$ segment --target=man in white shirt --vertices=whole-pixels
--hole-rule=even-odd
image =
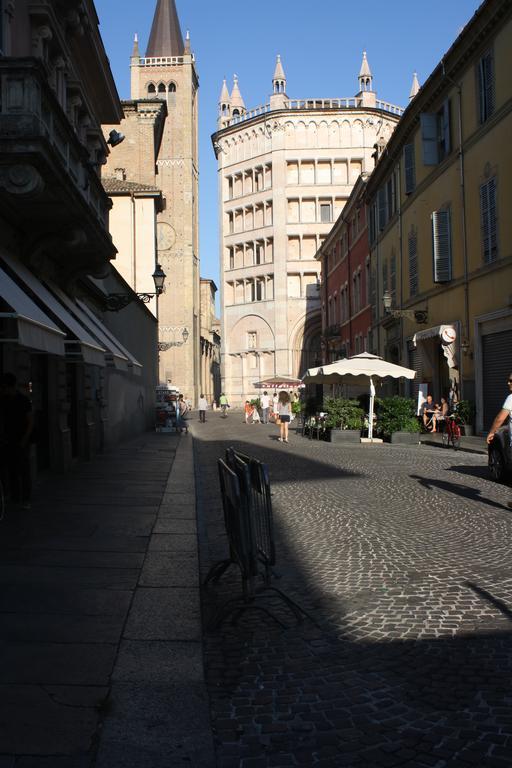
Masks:
[[[496,432],[509,417],[510,420],[509,425],[511,440],[512,444],[512,373],[510,373],[508,379],[509,394],[506,399],[501,409],[496,416],[487,436],[487,443],[490,444],[493,440]],[[512,501],[508,502],[508,507],[512,509]]]
[[[267,424],[268,422],[269,411],[270,403],[270,398],[266,390],[260,398],[260,402],[262,410],[262,418],[261,420],[263,424]]]

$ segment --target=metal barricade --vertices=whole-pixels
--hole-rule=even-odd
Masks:
[[[246,502],[250,511],[257,560],[264,566],[266,583],[270,583],[271,575],[271,568],[275,565],[276,559],[273,530],[272,506],[269,475],[267,466],[261,462],[230,447],[226,451],[226,462],[231,469],[235,471],[241,483],[241,492],[246,494]]]
[[[243,593],[241,598],[229,599],[217,613],[209,626],[218,627],[230,614],[234,621],[243,612],[250,609],[261,611],[285,628],[284,624],[269,610],[263,606],[254,604],[256,599],[269,591],[276,593],[292,611],[298,621],[302,621],[305,615],[314,623],[312,617],[283,592],[271,584],[272,572],[276,559],[273,531],[272,508],[269,474],[266,465],[247,455],[230,448],[226,450],[226,461],[218,460],[220,484],[223,505],[225,526],[229,544],[229,558],[215,564],[210,570],[204,582],[205,586],[211,581],[217,582],[231,564],[237,564],[241,572]],[[256,587],[256,577],[263,577],[263,586]]]

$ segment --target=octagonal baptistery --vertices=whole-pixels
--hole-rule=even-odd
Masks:
[[[211,137],[218,162],[219,188],[223,388],[233,405],[239,405],[255,393],[255,382],[274,375],[297,377],[321,359],[320,264],[314,257],[341,212],[359,175],[373,170],[375,145],[381,148],[388,140],[403,111],[400,107],[379,100],[373,88],[373,78],[364,53],[358,93],[350,98],[293,100],[287,96],[284,68],[278,55],[273,80],[273,92],[269,103],[252,110],[246,109],[235,74],[231,95],[224,80],[219,103],[218,131]]]

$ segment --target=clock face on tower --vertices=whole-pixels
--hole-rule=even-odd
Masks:
[[[172,226],[166,222],[159,222],[157,226],[157,247],[158,251],[167,251],[174,245],[176,238],[176,234]]]

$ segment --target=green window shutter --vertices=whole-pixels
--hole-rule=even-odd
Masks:
[[[442,116],[442,136],[443,142],[444,156],[449,154],[451,150],[451,141],[450,118],[450,101],[446,100],[443,105]]]
[[[415,167],[415,159],[414,144],[411,143],[404,146],[404,166],[405,188],[405,194],[409,194],[413,192],[416,186]]]
[[[422,113],[420,116],[422,142],[423,162],[426,166],[437,165],[439,161],[438,140],[438,118],[436,114]]]
[[[481,224],[482,229],[483,254],[485,263],[489,263],[497,259],[498,255],[497,228],[496,197],[496,179],[492,178],[480,187]]]
[[[450,282],[452,278],[451,228],[450,215],[450,209],[444,209],[433,212],[431,217],[432,223],[433,268],[433,278],[435,283],[443,283]]]
[[[411,297],[417,295],[418,291],[417,245],[417,235],[414,231],[409,234],[408,241],[408,251],[409,273],[409,292]]]
[[[386,215],[387,211],[386,206],[386,190],[384,187],[378,190],[378,227],[381,232],[385,228],[387,221]]]
[[[482,124],[493,114],[495,107],[495,91],[494,64],[492,52],[488,52],[480,60],[478,64],[477,76],[478,80],[479,112],[479,119]]]

